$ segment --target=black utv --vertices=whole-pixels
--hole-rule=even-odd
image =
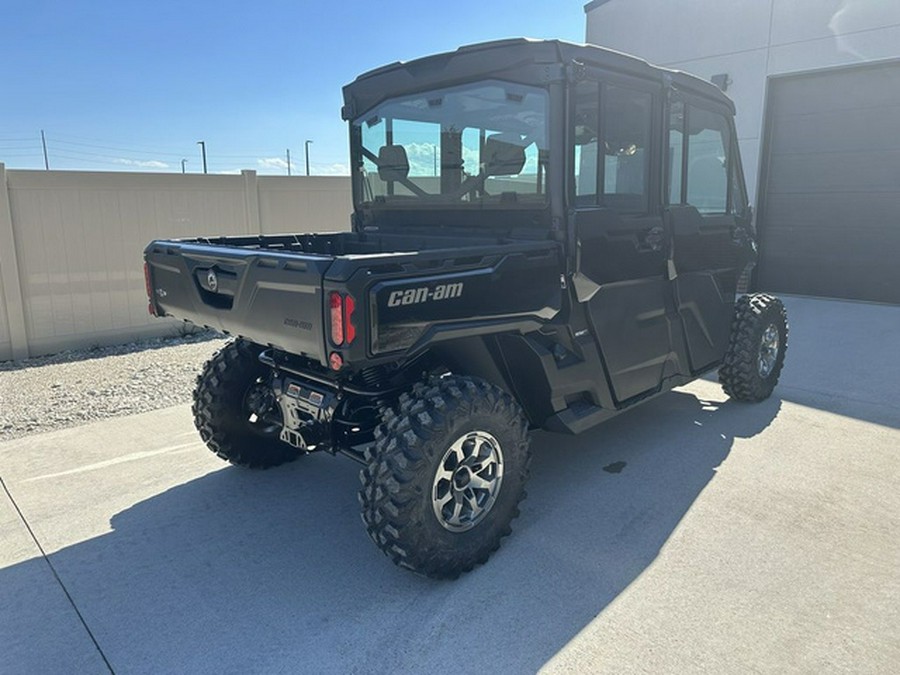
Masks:
[[[454,577],[485,561],[510,531],[529,471],[529,429],[577,434],[643,401],[716,369],[727,394],[741,401],[760,401],[771,394],[782,368],[788,337],[783,303],[768,294],[745,294],[757,253],[734,127],[732,102],[715,86],[692,76],[651,66],[642,60],[593,46],[518,39],[481,44],[368,72],[344,88],[343,116],[349,123],[354,208],[351,232],[152,241],[145,253],[150,312],[221,330],[236,337],[206,364],[197,382],[192,413],[202,438],[217,455],[237,465],[269,468],[315,450],[344,454],[362,463],[361,514],[370,537],[396,564],[433,577]]]

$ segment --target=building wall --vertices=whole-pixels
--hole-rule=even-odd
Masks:
[[[4,170],[0,163],[0,359],[19,358],[96,344],[111,344],[154,335],[173,334],[179,322],[154,319],[147,313],[141,252],[151,239],[216,235],[347,230],[352,209],[349,177],[259,177],[251,170],[235,176]]]
[[[737,106],[736,121],[744,166],[751,198],[755,200],[764,116],[767,77],[864,62],[900,58],[900,0],[684,0],[666,3],[659,0],[597,0],[585,6],[587,17],[586,41],[639,56],[652,63],[688,72],[708,79],[714,74],[727,73],[732,81],[727,91]]]
[[[269,176],[258,178],[260,229],[264,233],[331,231],[349,229],[352,204],[349,178],[317,176],[307,177],[286,177]]]

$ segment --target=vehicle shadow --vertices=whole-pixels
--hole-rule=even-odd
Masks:
[[[439,670],[516,672],[537,670],[572,639],[649,566],[731,450],[734,439],[760,434],[779,413],[781,402],[775,398],[755,406],[704,401],[685,391],[673,391],[578,438],[537,433],[530,491],[514,534],[488,564],[454,582],[434,582],[395,568],[367,539],[358,517],[356,466],[314,455],[281,469],[256,473],[227,467],[156,495],[113,516],[112,532],[50,554],[53,564],[116,672],[371,672]],[[12,593],[31,576],[23,566],[44,564],[36,559],[0,571],[0,586]]]

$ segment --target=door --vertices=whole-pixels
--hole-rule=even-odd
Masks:
[[[761,289],[808,295],[900,303],[900,103],[900,62],[844,68],[771,80],[768,98],[759,214],[761,256],[758,279]]]
[[[659,166],[652,139],[661,132],[655,123],[660,98],[657,91],[626,84],[582,81],[574,89],[575,182],[574,190],[577,267],[574,282],[578,299],[584,302],[595,339],[599,343],[615,399],[620,403],[659,388],[671,353],[668,281],[666,277],[666,241],[658,200],[652,197],[658,192],[659,176],[650,167]]]
[[[686,341],[691,372],[695,374],[719,362],[724,354],[729,340],[738,277],[752,256],[749,241],[749,213],[730,112],[710,107],[709,103],[676,97],[670,102],[669,117],[668,205],[665,211],[666,230],[671,238],[669,272],[673,297]]]

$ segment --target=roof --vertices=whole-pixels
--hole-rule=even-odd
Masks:
[[[584,5],[584,9],[585,13],[588,13],[594,9],[609,2],[611,0],[593,0]]]
[[[733,110],[733,102],[714,85],[693,75],[654,66],[642,59],[599,46],[573,43],[560,40],[539,40],[524,38],[511,38],[463,46],[454,51],[432,55],[406,62],[397,62],[363,73],[344,88],[344,119],[351,119],[389,98],[428,89],[450,86],[478,78],[496,78],[538,85],[565,78],[564,66],[574,62],[674,86],[717,101]]]

